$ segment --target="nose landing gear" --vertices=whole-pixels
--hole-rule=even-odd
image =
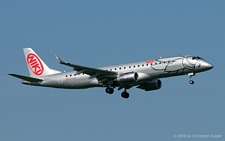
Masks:
[[[190,84],[194,84],[194,81],[192,80],[189,81]]]
[[[190,84],[194,84],[194,81],[192,79],[193,76],[195,76],[195,73],[188,73],[188,74],[190,78],[189,84],[190,82]]]

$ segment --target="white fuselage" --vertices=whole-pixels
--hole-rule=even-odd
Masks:
[[[165,58],[160,58],[155,60],[151,60],[133,63],[111,66],[98,68],[102,70],[117,72],[119,76],[119,74],[123,74],[129,72],[136,72],[138,75],[138,81],[133,82],[125,84],[119,83],[111,87],[116,87],[121,86],[130,87],[138,85],[143,83],[149,81],[159,78],[169,77],[188,74],[193,73],[194,74],[200,72],[205,71],[212,68],[212,65],[203,59],[199,57],[191,56],[177,56],[173,57]],[[31,82],[23,81],[24,84],[43,86],[50,87],[58,88],[77,89],[87,88],[94,87],[107,87],[99,82],[98,79],[89,75],[83,73],[77,74],[77,71],[72,71],[70,72],[66,72],[49,75],[41,77],[44,81],[40,82]],[[114,81],[117,82],[116,78]]]
[[[161,88],[162,84],[161,80],[159,78],[171,77],[174,76],[185,75],[185,74],[189,75],[190,79],[189,83],[194,84],[192,77],[197,73],[209,70],[214,66],[203,59],[197,56],[190,55],[169,57],[132,63],[110,66],[98,68],[93,68],[70,63],[62,60],[56,54],[55,56],[59,63],[66,66],[70,67],[75,71],[66,72],[62,72],[49,68],[39,56],[30,48],[25,48],[23,49],[30,76],[26,76],[12,73],[8,75],[24,80],[21,82],[24,84],[38,86],[58,88],[71,89],[79,89],[95,87],[106,87],[105,92],[111,95],[114,91],[114,88],[118,87],[118,90],[125,89],[120,95],[124,98],[128,98],[130,94],[126,91],[135,85],[137,89],[138,88],[147,91],[157,90]]]

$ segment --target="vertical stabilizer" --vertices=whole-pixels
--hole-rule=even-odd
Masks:
[[[35,78],[43,76],[48,75],[59,73],[60,73],[60,71],[54,70],[49,68],[35,52],[30,48],[23,48],[25,57],[29,72],[31,77],[37,77]]]

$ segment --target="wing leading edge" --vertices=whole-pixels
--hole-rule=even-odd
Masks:
[[[73,68],[73,70],[77,71],[76,74],[77,75],[81,74],[82,73],[90,75],[89,79],[96,78],[98,79],[99,83],[103,83],[104,84],[116,78],[118,74],[117,72],[110,71],[99,69],[87,67],[74,64],[72,64],[68,62],[66,62],[61,59],[56,55],[55,54],[56,59],[60,62],[59,63]]]

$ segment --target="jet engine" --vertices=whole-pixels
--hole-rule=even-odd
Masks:
[[[162,84],[161,80],[157,79],[150,81],[140,84],[137,88],[138,88],[142,89],[146,91],[156,90],[161,88]]]
[[[117,81],[121,83],[125,83],[134,82],[138,81],[138,73],[134,72],[130,72],[121,74],[117,77]]]

